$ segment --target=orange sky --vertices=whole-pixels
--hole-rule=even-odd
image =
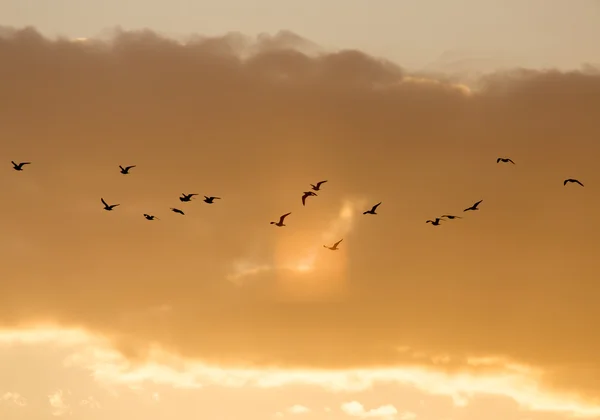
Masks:
[[[596,71],[517,70],[492,74],[469,86],[414,72],[354,50],[309,55],[305,40],[287,32],[255,44],[251,58],[241,60],[240,36],[195,40],[183,45],[150,32],[121,32],[111,43],[52,41],[31,30],[6,30],[0,41],[0,100],[1,154],[6,164],[0,183],[5,201],[0,211],[0,283],[1,360],[0,409],[10,410],[8,419],[43,419],[50,411],[18,404],[17,393],[35,401],[61,389],[73,406],[90,408],[101,393],[108,399],[93,411],[100,420],[131,411],[131,418],[170,418],[177,409],[183,418],[255,420],[299,415],[309,418],[474,419],[491,410],[508,418],[555,419],[559,412],[600,413],[599,306],[598,222],[600,74]],[[189,393],[212,403],[266,405],[258,411],[202,412]],[[41,324],[64,330],[20,344],[17,332]],[[224,197],[210,207],[199,199],[183,204],[177,198],[183,191]],[[117,385],[136,395],[141,382],[147,385],[138,400],[110,401]],[[301,193],[322,178],[330,181],[302,207]],[[426,220],[447,213],[465,217],[433,228]],[[148,404],[170,405],[154,417],[144,414]],[[10,160],[34,162],[21,173],[11,170]],[[269,222],[290,211],[285,228],[272,227]],[[121,205],[112,212],[103,212],[100,197]],[[41,376],[52,379],[44,390],[31,384]],[[344,237],[340,250],[334,253],[322,248]],[[377,217],[360,214],[382,200]],[[127,177],[119,174],[118,165],[137,165]],[[463,213],[463,209],[482,199],[479,212]],[[511,157],[517,165],[495,164],[498,156]],[[570,177],[580,179],[586,187],[561,184]],[[365,385],[358,396],[350,391],[355,380]],[[185,217],[169,212],[169,206],[185,209]],[[78,330],[72,343],[64,337],[68,329]],[[141,214],[155,214],[161,220],[148,223]],[[215,384],[197,391],[196,385],[209,381]],[[153,393],[170,395],[167,404]],[[85,388],[89,394],[70,397]]]

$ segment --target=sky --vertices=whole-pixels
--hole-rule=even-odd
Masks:
[[[566,3],[514,2],[431,2],[327,3],[320,11],[315,4],[257,2],[254,9],[234,2],[102,3],[65,2],[60,12],[36,1],[0,3],[0,162],[5,161],[0,181],[4,205],[0,207],[0,419],[184,420],[357,419],[398,420],[563,420],[571,418],[600,418],[600,328],[598,242],[600,199],[598,174],[600,86],[598,27],[599,2]],[[329,181],[302,206],[301,194],[321,179]],[[443,214],[461,216],[434,226],[425,222]],[[506,29],[502,35],[489,22],[493,14]],[[282,228],[268,224],[291,211]],[[201,194],[185,204],[177,198],[183,193]],[[127,176],[119,173],[119,165],[136,165]],[[9,162],[33,162],[18,172]],[[222,197],[211,205],[202,202],[203,195]],[[361,214],[380,201],[376,216]],[[104,212],[101,197],[118,208]],[[462,211],[482,199],[478,212]],[[562,183],[566,178],[577,178],[584,186]],[[343,239],[337,252],[323,248]],[[495,162],[498,157],[510,157],[516,164]]]

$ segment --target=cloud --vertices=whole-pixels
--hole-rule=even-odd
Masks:
[[[466,406],[475,396],[490,395],[512,398],[523,409],[537,411],[552,411],[594,418],[600,416],[600,407],[571,395],[550,392],[539,388],[540,374],[524,366],[514,365],[501,360],[489,359],[472,359],[468,363],[474,366],[497,364],[504,368],[494,371],[465,373],[461,371],[445,373],[424,367],[350,369],[338,371],[247,368],[218,367],[185,359],[155,347],[150,350],[147,363],[141,363],[130,360],[111,347],[111,342],[104,338],[90,335],[80,331],[38,330],[40,339],[25,341],[16,339],[15,334],[8,332],[0,333],[0,340],[9,345],[8,337],[15,339],[15,345],[25,346],[29,345],[44,346],[60,345],[68,355],[63,362],[65,367],[84,369],[104,389],[116,397],[125,389],[141,395],[147,395],[155,402],[160,402],[160,395],[153,390],[155,385],[164,385],[182,389],[194,389],[210,387],[274,389],[286,386],[314,386],[336,394],[365,392],[378,385],[394,384],[413,387],[427,394],[450,397],[456,406]],[[76,336],[82,338],[77,341],[73,340],[70,347],[65,347],[61,334],[67,338]],[[28,331],[23,334],[31,338],[37,331]],[[287,412],[304,410],[298,406]],[[87,406],[95,405],[89,396]],[[60,391],[60,401],[65,401]]]
[[[297,405],[299,404],[295,405],[294,405],[288,409],[288,412],[292,414],[305,414],[310,412],[312,411],[308,408],[302,405]]]
[[[366,410],[364,406],[360,403],[356,401],[350,401],[342,404],[340,408],[344,412],[350,416],[355,417],[366,419],[369,418],[374,418],[384,420],[394,420],[398,412],[396,408],[392,405],[384,405],[377,408]]]
[[[68,414],[72,412],[70,405],[65,401],[64,394],[62,390],[58,390],[54,393],[49,395],[48,396],[49,403],[52,408],[52,415],[59,417]]]
[[[5,392],[0,398],[0,403],[3,402],[10,402],[20,407],[23,407],[27,405],[27,400],[22,396],[18,393],[12,392]]]
[[[481,377],[508,392],[515,375],[531,377],[522,393],[561,392],[593,402],[600,400],[600,358],[597,256],[600,200],[595,192],[600,182],[596,161],[599,145],[600,77],[597,73],[517,70],[491,75],[468,87],[405,72],[400,66],[354,51],[302,54],[288,38],[270,37],[268,48],[245,38],[241,46],[229,37],[173,41],[149,32],[119,32],[112,41],[75,42],[45,39],[32,29],[5,30],[0,41],[0,77],[11,82],[0,85],[1,146],[6,160],[32,160],[33,164],[20,174],[7,169],[0,182],[7,205],[0,210],[2,265],[0,269],[0,323],[12,329],[50,322],[103,335],[132,363],[153,362],[156,345],[169,354],[228,369],[352,372],[394,372],[403,368],[432,372],[426,381],[432,388],[450,386],[433,378]],[[185,203],[186,217],[169,213],[182,191],[223,196],[211,207],[200,201]],[[424,223],[429,217],[461,210],[482,198],[481,210],[435,229]],[[322,192],[302,207],[299,198],[309,183],[329,179]],[[286,228],[275,228],[267,222],[291,210]],[[137,164],[137,171],[126,178],[117,172],[119,164]],[[103,212],[99,197],[122,204],[115,212]],[[378,216],[363,216],[360,210],[382,200]],[[329,252],[321,245],[344,236],[340,251]],[[562,187],[563,178],[580,178],[586,188]],[[235,284],[228,276],[254,269],[256,273]],[[496,165],[495,158],[506,155],[516,160],[515,166]],[[154,213],[163,220],[150,224],[140,213]],[[177,373],[183,384],[198,386],[194,378]],[[156,365],[152,376],[176,375]],[[452,385],[470,389],[457,378]]]

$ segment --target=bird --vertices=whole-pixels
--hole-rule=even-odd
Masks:
[[[314,191],[318,191],[320,190],[320,186],[325,183],[329,181],[326,180],[318,182],[315,186],[314,184],[310,184],[312,188]]]
[[[279,227],[287,226],[283,223],[285,218],[291,214],[291,212],[290,212],[281,216],[278,222],[274,222],[272,221],[269,223],[275,225]]]
[[[306,199],[306,198],[312,196],[317,196],[317,194],[311,191],[306,191],[305,193],[304,191],[302,198],[302,203],[304,207]]]
[[[13,161],[10,162],[13,164],[13,169],[18,171],[22,171],[23,170],[23,166],[26,165],[31,164],[31,162],[22,162],[18,164],[17,164]]]
[[[484,200],[480,200],[471,206],[471,207],[464,209],[465,212],[471,210],[473,211],[478,210],[478,205]]]
[[[440,216],[443,218],[447,218],[451,220],[457,218],[462,218],[462,217],[451,215],[444,215]]]
[[[582,186],[582,187],[584,186],[581,182],[576,179],[567,179],[565,180],[564,180],[563,184],[565,187],[567,183],[576,183]]]
[[[176,208],[170,208],[171,210],[172,211],[179,214],[184,215],[186,214],[181,210]]]
[[[220,197],[208,196],[203,196],[205,197],[203,201],[209,204],[213,204],[215,199],[221,199]]]
[[[129,174],[129,170],[136,167],[136,165],[132,165],[124,167],[120,165],[119,166],[121,174]]]
[[[143,215],[146,219],[151,221],[154,220],[159,220],[158,218],[152,215],[148,214],[143,214]]]
[[[323,246],[328,249],[334,251],[339,249],[338,246],[343,240],[344,239],[341,239],[332,246],[331,247],[324,245]]]
[[[189,202],[193,196],[199,195],[195,193],[189,194],[182,193],[182,197],[179,197],[180,201],[185,202]]]
[[[504,162],[502,163],[506,163],[511,162],[509,163],[515,164],[513,160],[512,162],[512,159],[508,158],[497,158],[497,163]]]
[[[118,204],[108,205],[106,202],[102,197],[101,200],[101,201],[104,205],[104,210],[111,211],[116,207],[120,205],[121,204]]]
[[[383,203],[381,202],[379,202],[379,203],[373,206],[370,210],[363,212],[363,215],[370,214],[376,215],[376,209],[379,208],[377,207]]]
[[[440,218],[436,218],[433,222],[432,220],[427,220],[426,223],[432,223],[433,226],[439,226],[440,222],[444,220]]]

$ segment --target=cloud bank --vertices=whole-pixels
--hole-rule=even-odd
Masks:
[[[8,329],[45,321],[104,334],[131,360],[144,360],[153,343],[182,356],[222,366],[336,369],[419,365],[442,371],[504,371],[501,362],[473,364],[474,358],[511,361],[542,370],[545,385],[600,399],[600,355],[597,257],[600,202],[597,162],[599,143],[600,76],[591,70],[570,72],[517,70],[493,74],[471,88],[404,72],[400,66],[354,51],[304,55],[299,39],[287,33],[241,47],[232,37],[191,39],[183,44],[148,32],[119,32],[111,41],[48,40],[31,29],[4,29],[0,41],[0,118],[2,155],[7,167],[0,180],[5,202],[1,209],[0,323]],[[199,200],[185,204],[186,217],[169,213],[182,191],[221,196],[223,200],[209,207]],[[481,210],[434,229],[424,221],[443,213],[457,213],[482,198]],[[303,207],[299,199],[309,184],[328,178],[322,192]],[[268,222],[291,210],[285,229],[273,228]],[[342,250],[332,253],[321,246],[343,235]],[[34,162],[20,174],[11,170],[9,160]],[[136,172],[125,178],[118,172],[118,164],[137,164]],[[562,187],[563,178],[580,178],[586,188]],[[103,212],[99,197],[122,205],[113,212]],[[378,216],[362,216],[361,211],[382,200]],[[231,281],[232,276],[260,266],[242,282]],[[516,166],[496,165],[498,156],[511,156]],[[156,214],[162,221],[149,223],[140,214]]]

